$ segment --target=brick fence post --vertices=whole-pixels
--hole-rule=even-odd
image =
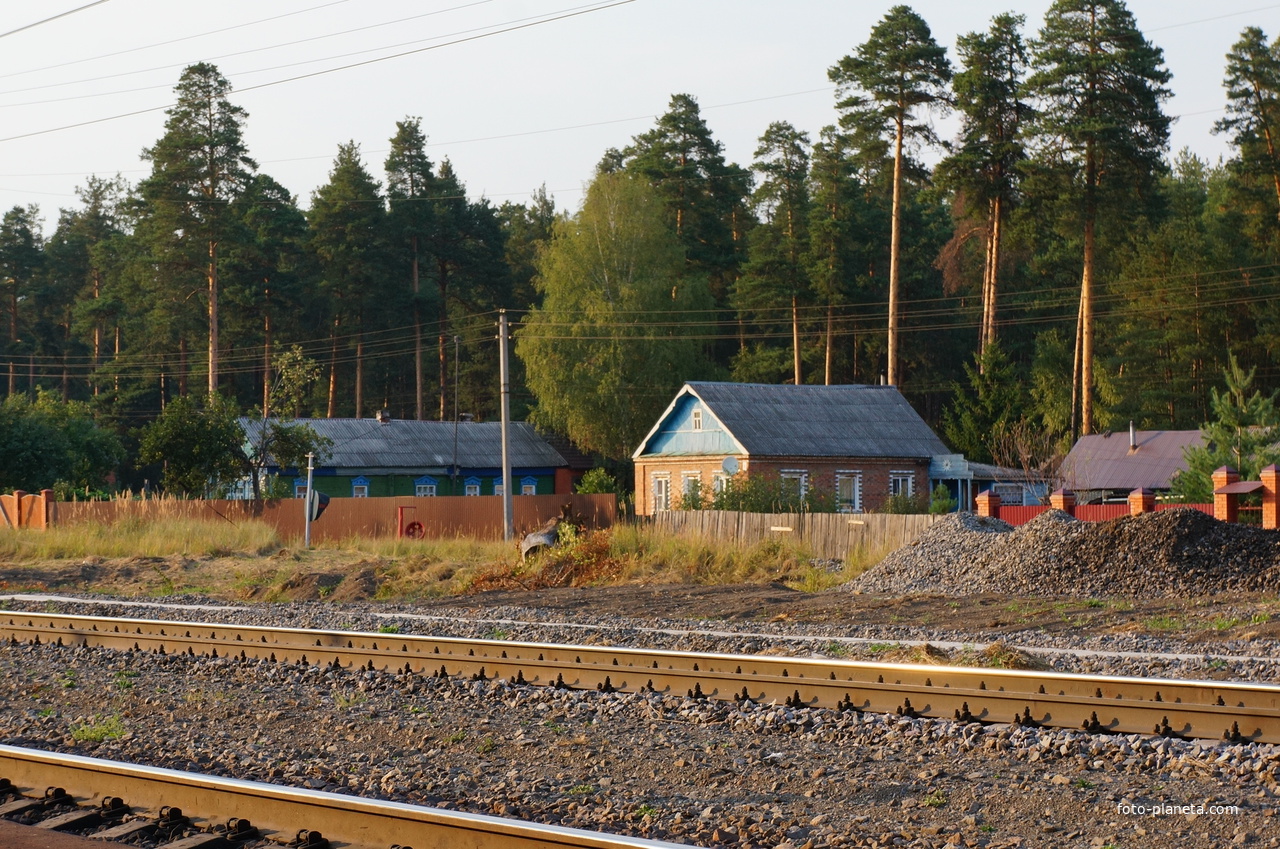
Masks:
[[[1267,529],[1280,529],[1280,469],[1274,463],[1260,470],[1260,480],[1263,484],[1262,505],[1262,528]]]
[[[56,498],[55,493],[52,489],[42,489],[39,494],[39,499],[36,512],[33,517],[41,530],[46,530],[53,526],[53,522]]]
[[[1065,489],[1059,489],[1050,494],[1050,505],[1054,508],[1065,512],[1073,516],[1075,511],[1076,503],[1076,499],[1073,491]]]
[[[14,507],[13,514],[14,527],[19,529],[26,528],[27,524],[24,507],[24,500],[27,494],[24,490],[15,490],[12,494]]]
[[[1139,488],[1132,491],[1128,497],[1128,504],[1131,515],[1154,512],[1155,508],[1155,497],[1152,490],[1145,488]]]
[[[1215,470],[1211,476],[1214,489],[1214,517],[1221,521],[1234,523],[1238,521],[1238,496],[1234,493],[1220,493],[1216,491],[1239,481],[1239,473],[1234,469],[1226,465]]]
[[[982,517],[999,518],[1001,500],[999,496],[990,490],[986,490],[978,494],[975,498],[975,503],[978,517]]]

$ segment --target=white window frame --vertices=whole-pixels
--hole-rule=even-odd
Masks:
[[[914,495],[914,490],[915,472],[910,470],[890,470],[889,475],[889,494],[892,496],[903,495],[910,497]],[[905,492],[902,491],[901,482],[905,480],[906,484],[906,488]]]
[[[415,497],[435,497],[437,494],[437,484],[415,484]]]
[[[670,473],[653,475],[651,489],[653,512],[670,510]]]
[[[835,474],[837,507],[838,511],[844,513],[862,513],[862,472],[858,470],[838,470]],[[841,486],[844,481],[852,481],[852,497],[848,502],[841,499]]]
[[[806,497],[808,484],[808,470],[802,469],[781,469],[779,472],[779,478],[783,481],[796,481],[798,490],[798,497],[802,499]]]
[[[466,496],[480,496],[480,484],[465,484],[464,492]]]
[[[701,489],[701,478],[702,474],[700,470],[687,470],[681,472],[681,495],[686,496],[690,493],[692,486],[695,482],[699,485],[699,489]]]
[[[368,484],[357,485],[352,485],[352,498],[368,498]]]
[[[493,494],[497,496],[502,496],[504,493],[504,485],[496,481],[493,488],[494,490]]]
[[[728,475],[723,472],[714,472],[712,475],[712,489],[713,493],[723,493],[727,485]]]
[[[305,483],[298,484],[296,483],[294,487],[295,491],[295,498],[304,499],[307,495],[307,487]]]
[[[536,484],[521,484],[521,495],[537,495],[537,485]]]
[[[694,409],[691,414],[691,426],[693,431],[703,431],[703,411],[700,409]]]

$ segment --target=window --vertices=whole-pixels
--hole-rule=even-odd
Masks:
[[[467,496],[480,496],[481,482],[479,478],[475,477],[467,477],[464,482],[464,494]]]
[[[361,498],[368,497],[369,485],[369,479],[363,476],[355,478],[352,482],[352,497]]]
[[[720,493],[724,491],[727,483],[728,477],[724,472],[714,472],[712,478],[712,487],[714,493]]]
[[[701,478],[701,471],[685,471],[681,473],[681,494],[686,496],[696,491],[700,490]]]
[[[807,470],[784,469],[779,472],[784,492],[796,498],[804,498],[807,492]]]
[[[423,476],[415,480],[415,496],[420,497],[433,497],[438,494],[436,478],[429,476]]]
[[[701,431],[703,428],[703,412],[699,408],[692,411],[691,417],[692,429],[694,431]]]
[[[665,511],[670,509],[670,498],[669,487],[670,481],[668,476],[655,476],[652,481],[653,511]]]
[[[304,479],[295,479],[294,484],[295,498],[305,498],[307,494],[307,487]]]
[[[905,496],[909,497],[913,495],[914,487],[914,472],[908,471],[891,471],[889,477],[889,486],[890,494],[894,496]]]
[[[494,483],[494,495],[502,496],[505,492],[503,483]]]
[[[521,495],[537,495],[537,479],[532,476],[527,476],[521,479]]]
[[[862,477],[859,471],[838,471],[836,475],[837,505],[839,512],[848,513],[862,513],[861,497],[862,493]]]

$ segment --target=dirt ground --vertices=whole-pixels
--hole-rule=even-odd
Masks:
[[[410,603],[423,611],[464,606],[489,607],[499,605],[660,618],[873,625],[915,625],[943,631],[986,632],[994,638],[1004,633],[1037,630],[1047,634],[1133,632],[1179,637],[1208,644],[1228,640],[1280,639],[1280,598],[1258,595],[1212,596],[1190,599],[1023,599],[988,594],[961,598],[938,596],[879,597],[836,590],[808,593],[779,584],[715,586],[685,585],[629,585],[430,597],[397,595],[387,578],[395,564],[365,560],[301,559],[287,551],[252,561],[234,559],[138,558],[33,564],[0,563],[0,592],[55,591],[152,598],[194,594],[234,602],[317,600],[336,603],[373,600],[396,604]]]

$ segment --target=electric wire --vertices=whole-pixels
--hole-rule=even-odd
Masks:
[[[108,0],[93,0],[95,1],[81,6],[5,32],[0,33],[0,39],[28,30],[35,28],[42,25],[77,13],[102,4],[108,2]]]

